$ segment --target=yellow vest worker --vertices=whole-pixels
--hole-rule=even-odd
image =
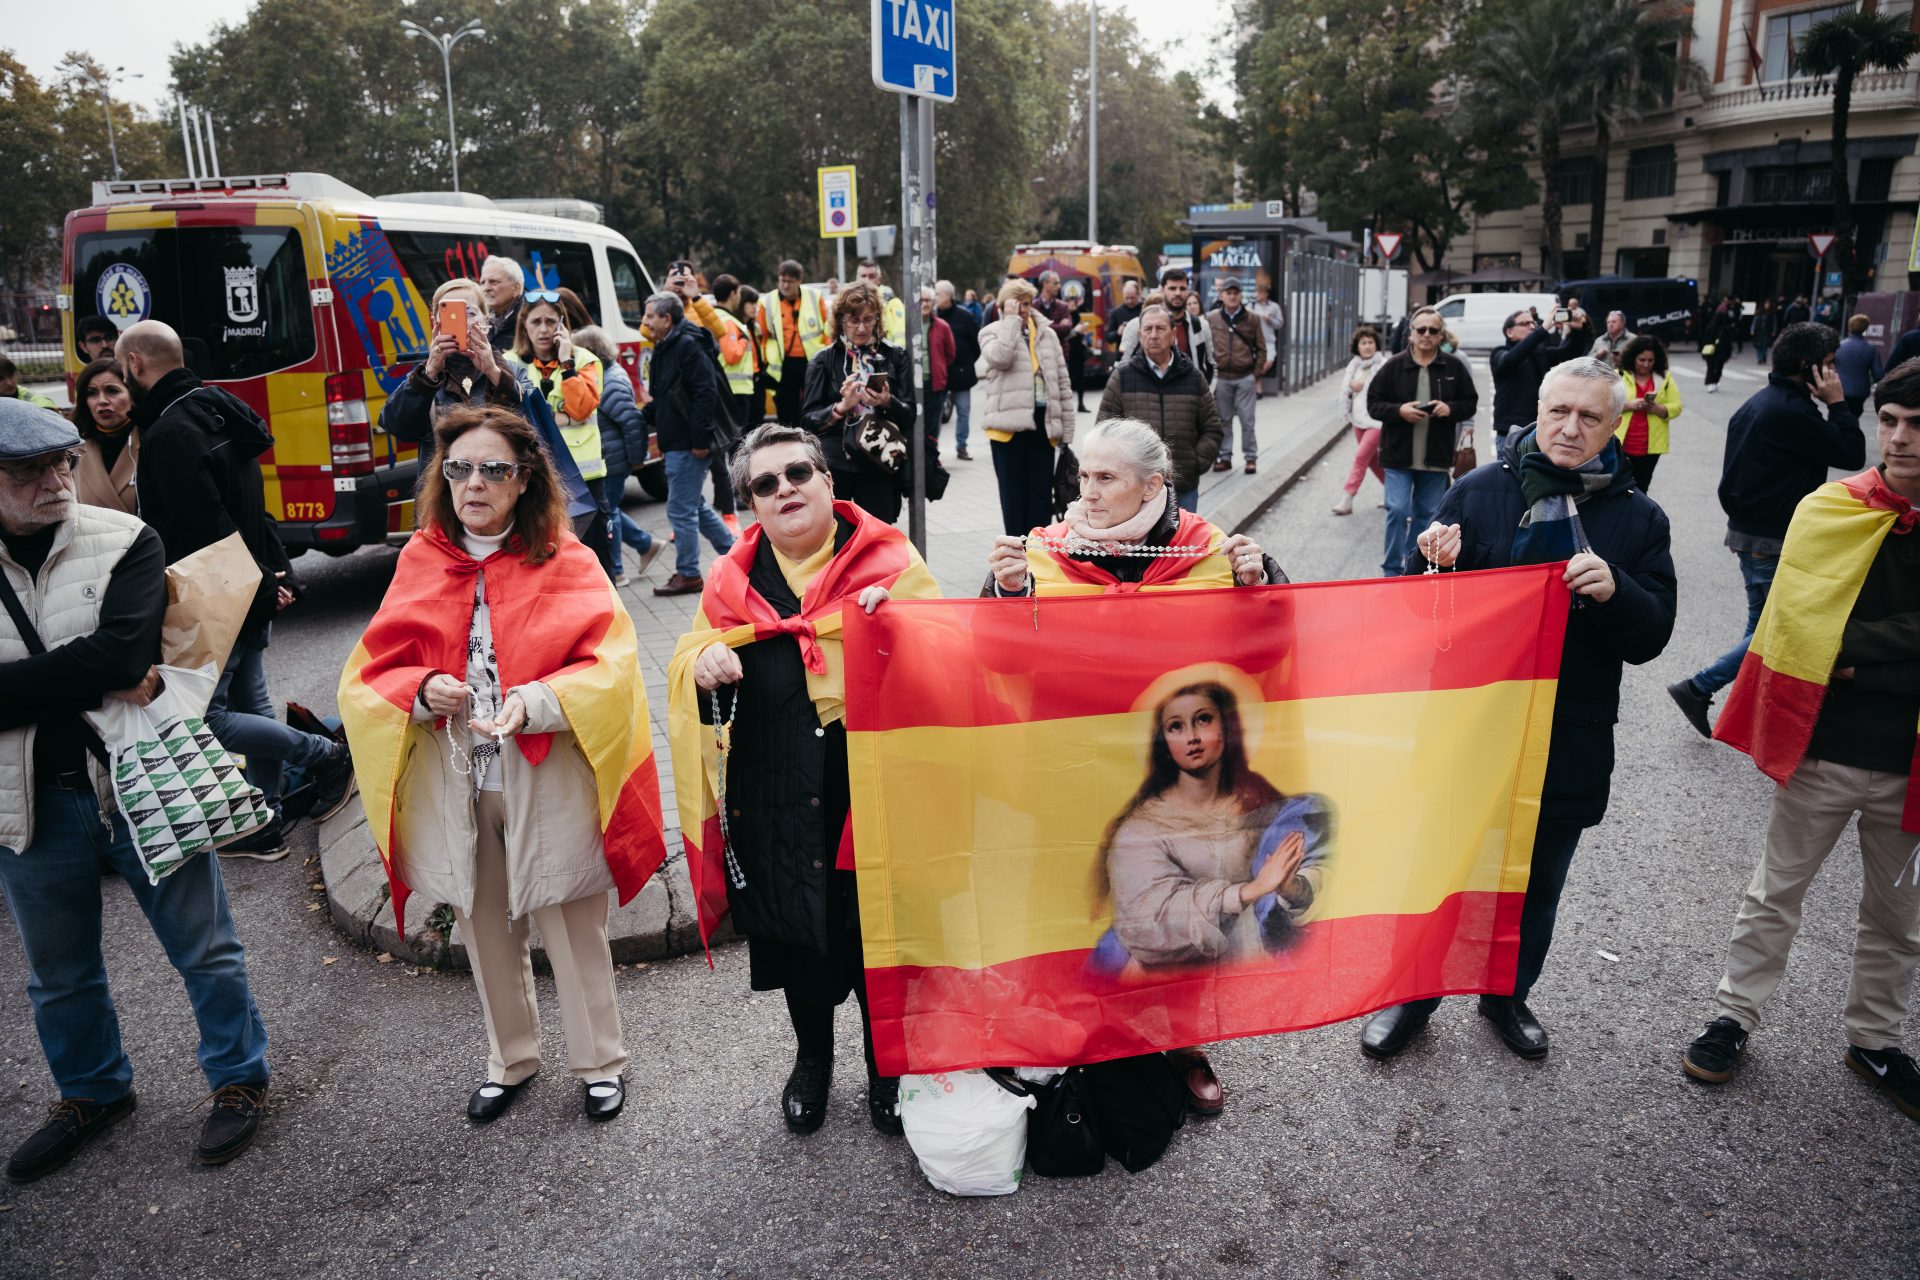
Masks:
[[[891,345],[904,349],[906,345],[906,327],[905,308],[902,299],[883,288],[883,336],[885,341]]]
[[[777,382],[781,377],[785,359],[809,360],[827,345],[824,317],[824,303],[817,289],[802,284],[799,297],[791,302],[776,292],[762,295],[760,306],[764,333],[763,350],[768,376]]]
[[[754,357],[750,335],[745,325],[736,317],[724,309],[715,309],[724,330],[718,340],[718,345],[722,368],[726,374],[729,390],[734,396],[750,396],[754,387]]]

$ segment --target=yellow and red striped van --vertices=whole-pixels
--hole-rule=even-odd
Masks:
[[[262,459],[267,511],[280,520],[280,535],[291,554],[313,549],[335,554],[404,539],[413,527],[414,447],[391,439],[377,427],[381,404],[425,352],[433,328],[427,300],[446,278],[478,275],[486,258],[501,253],[575,291],[620,348],[622,363],[640,384],[641,314],[653,283],[629,241],[599,222],[595,206],[568,200],[498,201],[460,192],[372,197],[321,173],[95,183],[93,206],[67,214],[59,301],[70,386],[82,363],[73,343],[77,321],[98,313],[122,329],[151,316],[180,332],[192,370],[247,402],[268,422],[276,444]]]

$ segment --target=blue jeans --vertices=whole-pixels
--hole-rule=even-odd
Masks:
[[[267,1035],[250,992],[243,953],[228,906],[217,857],[207,852],[194,857],[155,886],[149,885],[123,818],[117,812],[105,826],[92,792],[41,785],[35,791],[35,838],[22,854],[0,850],[0,882],[29,963],[29,992],[42,1049],[62,1097],[106,1103],[122,1098],[131,1088],[132,1066],[123,1049],[102,955],[101,871],[109,868],[124,877],[185,986],[201,1033],[197,1057],[210,1089],[268,1081]]]
[[[613,565],[616,577],[623,571],[621,544],[632,547],[638,554],[644,554],[651,548],[653,540],[651,533],[639,525],[624,513],[619,505],[631,473],[628,469],[610,469],[605,479],[608,513],[613,536],[612,555]]]
[[[264,663],[271,632],[270,624],[251,636],[243,635],[237,640],[211,700],[204,720],[224,749],[246,757],[244,774],[277,809],[280,797],[283,765],[291,764],[310,769],[328,759],[337,745],[330,739],[298,731],[277,719],[268,691]]]
[[[1176,493],[1176,504],[1179,509],[1195,513],[1198,513],[1198,487],[1185,491]]]
[[[1707,698],[1734,681],[1749,650],[1751,639],[1769,595],[1778,562],[1777,557],[1761,557],[1742,552],[1736,552],[1748,601],[1747,621],[1741,642],[1690,678],[1695,689]]]
[[[1754,346],[1757,364],[1765,365],[1767,361],[1771,342],[1756,340]]]
[[[1386,506],[1384,548],[1382,571],[1385,577],[1401,576],[1415,547],[1415,539],[1431,523],[1450,482],[1447,472],[1389,468],[1385,472]]]
[[[955,446],[957,450],[965,449],[969,434],[971,387],[961,390],[949,390],[948,394],[955,407]],[[932,434],[937,434],[937,428]]]
[[[703,489],[709,473],[709,460],[694,457],[690,449],[665,452],[664,458],[669,487],[668,516],[675,535],[676,572],[683,578],[700,578],[699,538],[704,535],[718,553],[723,554],[732,547],[733,538],[715,510],[704,498]]]

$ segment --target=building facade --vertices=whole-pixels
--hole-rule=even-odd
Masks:
[[[1833,258],[1816,264],[1809,237],[1831,231],[1832,82],[1808,76],[1795,66],[1794,43],[1814,22],[1877,0],[1694,0],[1694,41],[1683,51],[1700,63],[1711,81],[1704,93],[1679,92],[1667,108],[1648,114],[1613,139],[1606,173],[1596,171],[1592,126],[1570,128],[1563,137],[1561,185],[1564,278],[1611,274],[1694,279],[1704,296],[1727,293],[1746,299],[1837,291]],[[1897,72],[1866,72],[1855,81],[1849,118],[1849,172],[1858,250],[1873,291],[1920,289],[1920,246],[1916,246],[1916,209],[1920,199],[1920,60]],[[1542,210],[1538,205],[1486,215],[1452,244],[1444,266],[1462,273],[1499,265],[1546,270]],[[1604,242],[1588,244],[1593,191],[1606,184]],[[1920,9],[1900,8],[1920,32]]]

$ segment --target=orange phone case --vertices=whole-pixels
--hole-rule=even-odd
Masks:
[[[468,337],[468,312],[466,303],[458,299],[447,299],[442,301],[439,307],[438,323],[441,332],[455,336],[458,340],[460,348],[463,352],[467,349]]]

